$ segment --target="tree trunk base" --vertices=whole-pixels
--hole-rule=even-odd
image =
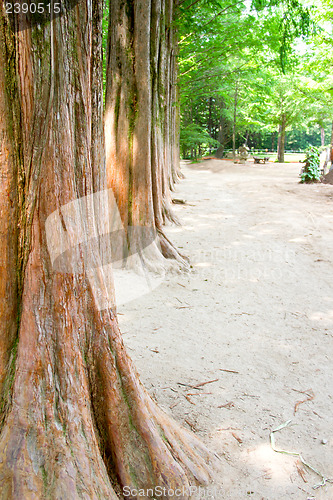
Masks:
[[[41,336],[38,327],[23,334],[19,345],[15,383],[11,407],[3,426],[0,439],[0,472],[1,500],[49,499],[92,499],[105,498],[116,500],[125,492],[153,489],[157,487],[165,488],[163,498],[175,498],[169,491],[179,489],[184,493],[177,498],[186,499],[190,497],[189,488],[194,485],[208,485],[211,479],[211,469],[217,458],[190,432],[182,428],[159,408],[142,385],[131,360],[126,353],[117,323],[110,311],[91,312],[84,340],[79,335],[69,338],[66,329],[73,328],[78,319],[75,312],[65,320],[68,327],[59,332],[53,343]],[[35,344],[34,357],[30,356],[26,343],[28,335]],[[134,493],[126,496],[135,500],[141,496]],[[23,313],[32,320],[33,314]],[[23,326],[28,326],[24,319]]]

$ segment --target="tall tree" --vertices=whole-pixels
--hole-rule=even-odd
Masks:
[[[157,407],[141,384],[135,369],[124,348],[116,317],[107,301],[101,305],[96,296],[108,279],[99,259],[98,227],[108,208],[100,194],[106,190],[106,178],[103,134],[102,63],[101,36],[102,2],[83,0],[78,6],[49,23],[20,31],[20,16],[14,15],[15,32],[11,27],[3,3],[0,12],[0,213],[1,240],[0,308],[0,473],[1,499],[49,498],[118,498],[123,487],[187,487],[191,481],[208,481],[206,449],[193,435],[183,430]],[[53,260],[53,250],[68,249],[66,258]],[[85,247],[86,236],[92,241]]]
[[[106,150],[108,185],[115,193],[125,231],[131,257],[142,259],[147,267],[155,269],[166,264],[164,257],[176,259],[182,265],[186,265],[185,261],[164,234],[162,227],[166,220],[175,220],[171,208],[171,190],[179,172],[177,69],[177,57],[176,30],[174,20],[175,0],[135,0],[126,3],[120,0],[111,0],[109,6],[109,30],[106,85],[106,112],[105,116]]]

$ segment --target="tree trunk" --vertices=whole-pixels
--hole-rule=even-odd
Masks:
[[[330,169],[332,169],[333,159],[333,123],[332,121],[331,136],[330,145],[327,149],[326,152],[326,156],[325,161],[323,167],[323,174],[326,175],[327,173],[328,163],[330,163],[331,164]]]
[[[275,150],[275,144],[276,136],[276,132],[273,132],[272,134],[271,141],[272,139],[271,151],[274,152]]]
[[[280,163],[284,163],[285,145],[285,140],[286,128],[287,118],[285,113],[284,112],[281,116],[281,122],[279,126],[278,147],[278,152],[277,150],[278,156],[278,162]]]
[[[177,102],[175,33],[173,28],[174,4],[173,0],[136,0],[127,3],[120,0],[111,0],[109,7],[109,31],[107,68],[105,129],[106,137],[106,157],[108,185],[114,192],[126,234],[132,258],[131,267],[138,256],[148,268],[156,270],[166,265],[165,257],[175,259],[181,267],[187,267],[186,261],[164,235],[162,225],[168,219],[177,222],[172,212],[171,189],[179,173],[179,146],[176,134],[179,124]]]
[[[233,123],[233,132],[232,136],[233,150],[233,159],[237,158],[236,157],[236,130],[237,114],[238,94],[238,82],[236,82],[234,100],[234,104]]]
[[[82,499],[119,498],[123,487],[149,488],[157,485],[174,488],[209,480],[206,465],[209,453],[193,435],[182,429],[158,408],[141,384],[134,367],[124,348],[117,321],[107,296],[108,267],[102,267],[98,235],[104,219],[109,217],[107,203],[98,204],[99,192],[106,192],[102,107],[101,35],[102,1],[86,1],[45,26],[39,26],[16,33],[12,33],[2,5],[0,12],[0,172],[1,282],[0,407],[0,471],[1,499],[56,498]],[[105,288],[105,303],[102,307],[96,294]],[[67,259],[61,254],[54,260],[59,250],[67,250]]]
[[[332,169],[333,161],[333,122],[332,120],[332,124],[331,139],[331,159],[330,157],[331,161],[331,167]]]
[[[213,138],[213,121],[212,117],[213,103],[213,99],[211,96],[208,101],[208,110],[209,114],[208,119],[208,132],[211,138],[212,136]],[[210,145],[209,148],[209,154],[213,153],[212,152],[212,145]]]
[[[330,146],[326,148],[325,153],[325,160],[322,169],[324,177],[327,173],[328,171],[328,163],[331,162],[331,146]]]

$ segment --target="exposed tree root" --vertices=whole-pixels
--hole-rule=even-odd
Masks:
[[[173,259],[179,266],[180,270],[188,271],[190,269],[190,265],[189,260],[186,256],[182,255],[167,237],[163,231],[159,229],[157,229],[159,237],[159,242],[163,256],[168,259]]]
[[[164,224],[168,221],[174,224],[179,226],[181,225],[179,220],[175,214],[172,208],[172,202],[167,201],[164,197],[162,205],[162,210],[163,222]]]
[[[28,289],[24,297],[25,304],[22,319],[12,404],[0,437],[0,499],[60,498],[77,499],[118,498],[123,488],[153,488],[160,486],[169,489],[181,488],[186,492],[180,498],[188,498],[188,485],[205,484],[209,481],[209,463],[214,461],[214,457],[196,437],[178,425],[157,406],[142,385],[135,369],[125,350],[117,323],[111,311],[97,311],[84,279],[58,275],[52,278],[54,289],[63,291],[55,302],[49,294],[44,308],[33,303],[32,298],[38,296],[45,284],[51,291],[50,280],[44,275],[38,280],[28,280]],[[65,298],[71,301],[63,308]]]
[[[208,482],[210,453],[192,434],[182,429],[159,409],[145,390],[124,347],[118,325],[111,309],[101,308],[95,293],[107,290],[108,276],[104,276],[104,259],[99,255],[89,255],[91,235],[98,241],[91,248],[103,246],[98,238],[101,219],[95,220],[95,205],[86,213],[78,201],[106,189],[102,116],[102,34],[103,3],[94,1],[84,2],[48,23],[19,33],[9,33],[3,19],[0,23],[0,62],[0,89],[8,89],[0,94],[0,110],[10,110],[14,117],[0,116],[1,144],[12,143],[0,154],[2,174],[11,166],[11,179],[2,192],[0,202],[4,253],[12,256],[4,263],[12,268],[1,281],[1,300],[9,304],[2,311],[4,340],[0,343],[1,424],[0,435],[0,500],[89,500],[121,498],[124,486],[145,489],[158,486],[187,488],[189,484]],[[150,136],[146,138],[148,94],[144,85],[150,81],[149,64],[151,34],[147,20],[151,12],[150,2],[133,2],[135,9],[117,1],[110,3],[110,9],[119,10],[118,21],[111,16],[113,24],[112,33],[119,33],[137,39],[126,46],[114,43],[110,52],[116,47],[123,49],[124,68],[129,71],[137,70],[127,88],[122,86],[131,115],[129,123],[126,105],[119,110],[120,156],[124,157],[124,172],[128,173],[129,129],[140,146],[132,147],[131,171],[138,175],[131,179],[131,187],[143,186],[131,200],[126,228],[154,221],[150,189],[146,190],[146,179],[141,177],[143,164],[150,168]],[[62,263],[71,265],[65,269],[57,268],[49,250],[46,224],[51,216],[58,216],[65,234],[51,229],[51,247],[62,251],[63,236],[72,251]],[[157,231],[161,249],[156,245],[150,249],[161,261],[167,257],[187,264],[162,232]],[[140,253],[148,242],[133,239],[132,256]],[[134,107],[132,89],[146,96]],[[12,132],[14,121],[23,131],[23,139]],[[135,31],[125,17],[138,15]],[[77,218],[65,211],[75,201]],[[129,177],[125,175],[120,188],[128,189]],[[144,35],[144,47],[139,48],[140,33]],[[10,165],[10,153],[15,154],[15,165]],[[136,65],[126,49],[135,54]],[[90,273],[96,274],[96,282],[92,283]],[[23,228],[29,238],[19,236]],[[110,66],[112,78],[118,71]],[[142,72],[136,67],[145,61]],[[16,164],[21,169],[18,177]]]

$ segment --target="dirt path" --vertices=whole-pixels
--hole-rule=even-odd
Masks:
[[[304,471],[304,481],[296,466],[297,458],[273,452],[269,440],[270,431],[289,419],[295,424],[275,434],[277,446],[302,453],[303,458],[326,476],[333,478],[333,385],[332,368],[333,320],[333,185],[299,185],[298,180],[299,164],[237,165],[225,161],[209,160],[202,164],[183,167],[186,178],[178,185],[176,197],[186,199],[188,204],[175,208],[183,227],[168,227],[168,234],[191,260],[193,271],[186,275],[168,276],[154,292],[120,308],[121,327],[125,333],[124,337],[144,383],[162,406],[184,425],[196,431],[222,458],[217,480],[221,490],[201,498],[230,499],[333,499],[333,484],[314,491],[311,487],[321,482],[314,473]],[[192,386],[215,379],[219,380],[195,389],[180,384]],[[298,405],[294,416],[295,403],[309,398],[313,392],[313,399]]]

